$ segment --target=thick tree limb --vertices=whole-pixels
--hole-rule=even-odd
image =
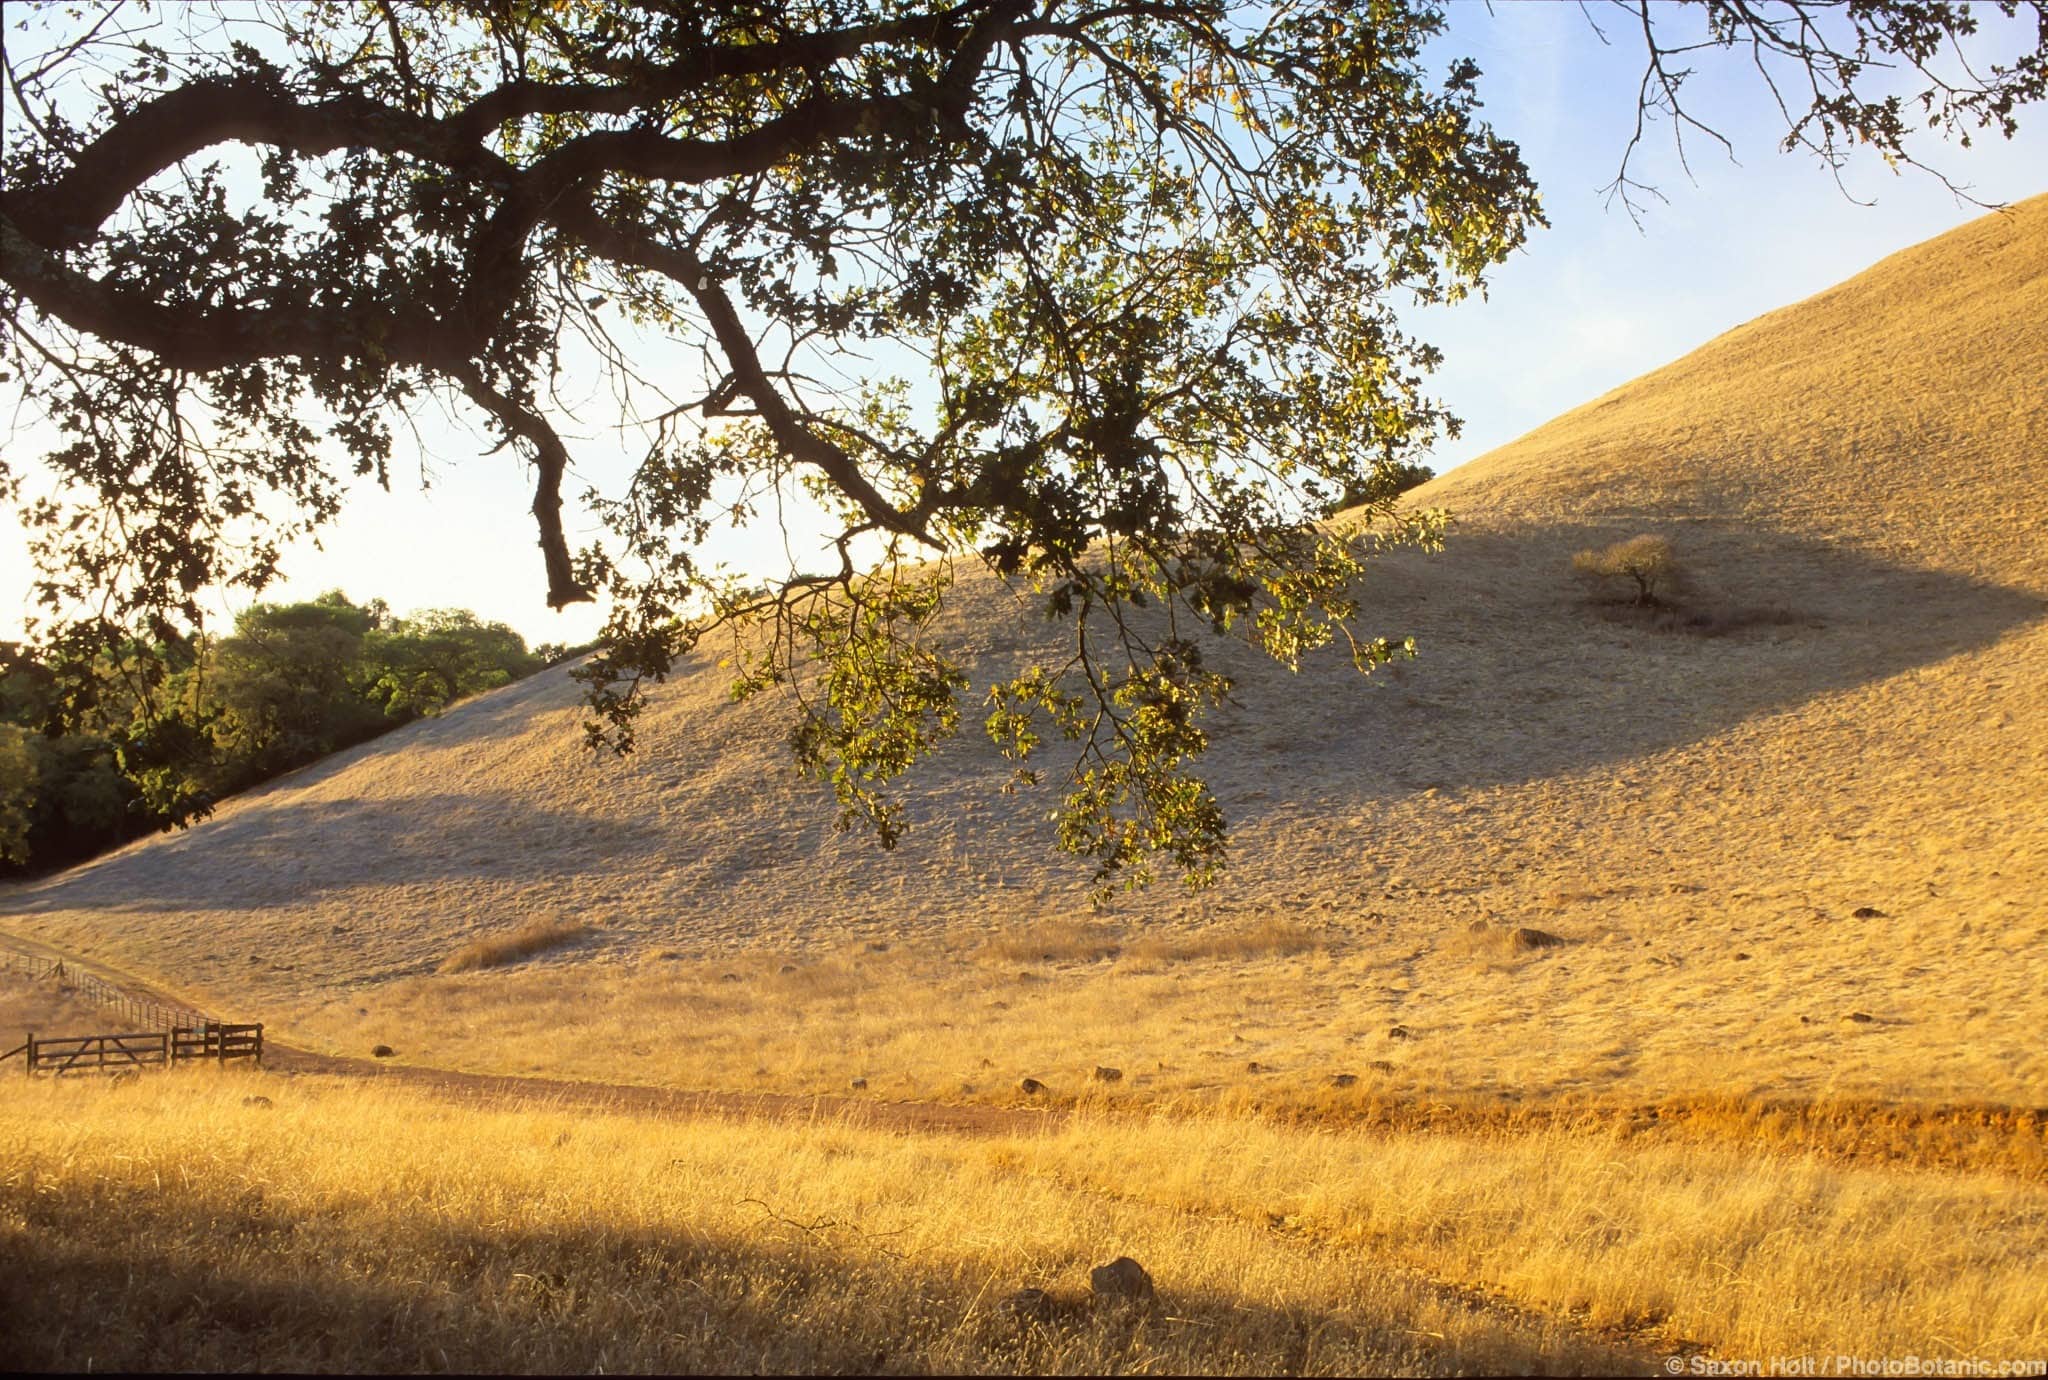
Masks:
[[[370,348],[340,315],[316,310],[271,307],[190,311],[166,307],[139,293],[121,291],[70,268],[21,234],[12,221],[0,215],[0,274],[38,308],[79,331],[146,350],[171,367],[197,373],[284,356],[337,361]],[[452,328],[419,313],[391,323],[390,336],[374,345],[390,362],[428,369],[454,381],[508,432],[530,444],[539,475],[532,511],[538,523],[551,607],[589,600],[591,593],[575,580],[561,519],[561,483],[570,461],[566,446],[544,418],[488,384]]]
[[[547,603],[557,610],[572,603],[591,601],[592,592],[575,579],[561,520],[561,483],[571,459],[565,444],[544,417],[491,386],[473,364],[466,360],[443,368],[474,402],[491,414],[509,434],[518,436],[532,446],[538,475],[532,511],[540,530],[540,544],[549,585]]]
[[[664,245],[649,236],[609,222],[586,202],[557,209],[551,220],[605,258],[663,275],[689,292],[704,313],[731,368],[733,383],[754,405],[776,440],[791,456],[820,470],[878,526],[929,543],[933,542],[922,523],[896,507],[862,475],[853,459],[839,446],[806,427],[770,379],[738,311],[700,258],[687,249]]]

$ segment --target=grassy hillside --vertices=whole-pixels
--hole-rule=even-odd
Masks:
[[[829,830],[829,804],[790,771],[774,703],[730,704],[712,652],[658,694],[630,762],[591,761],[580,745],[574,686],[546,673],[244,796],[203,826],[0,896],[0,927],[117,964],[225,1014],[261,1016],[286,1038],[355,1054],[382,1040],[419,1063],[695,1084],[1009,1100],[1026,1073],[1072,1095],[1100,1064],[1129,1072],[1102,1095],[1326,1103],[1343,1072],[1362,1096],[1864,1098],[2034,1103],[2048,1082],[2048,995],[2039,979],[2048,884],[2048,496],[2048,197],[1890,258],[1829,292],[1754,321],[1412,494],[1458,514],[1447,554],[1389,558],[1370,582],[1374,626],[1420,639],[1422,660],[1369,682],[1324,663],[1292,675],[1226,648],[1241,693],[1221,718],[1211,774],[1238,831],[1232,875],[1194,899],[1167,885],[1091,916],[1084,868],[1051,854],[1046,798],[1003,797],[994,755],[965,741],[913,782],[910,837],[891,855]],[[1641,532],[1667,535],[1694,577],[1684,617],[1660,622],[1593,605],[1568,570],[1572,551]],[[1019,661],[1045,632],[992,583],[967,582],[951,601],[956,641],[990,665]],[[534,924],[589,925],[589,933],[510,967],[440,975],[453,952]],[[1557,947],[1517,947],[1518,926],[1563,937]]]

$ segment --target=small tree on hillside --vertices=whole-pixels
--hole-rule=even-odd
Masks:
[[[1670,542],[1661,536],[1643,534],[1611,545],[1599,551],[1588,549],[1575,554],[1572,561],[1573,569],[1589,579],[1602,582],[1624,579],[1632,581],[1636,589],[1631,604],[1641,607],[1655,606],[1662,602],[1658,593],[1673,594],[1680,584],[1682,575]]]

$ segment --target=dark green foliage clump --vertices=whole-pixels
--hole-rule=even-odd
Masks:
[[[0,870],[41,870],[72,863],[153,830],[185,824],[208,813],[216,800],[529,673],[545,664],[514,630],[462,610],[430,610],[408,618],[394,617],[380,599],[358,606],[337,590],[300,604],[257,604],[238,617],[233,634],[220,640],[125,648],[81,664],[0,644]],[[152,684],[134,673],[144,660],[172,668]]]

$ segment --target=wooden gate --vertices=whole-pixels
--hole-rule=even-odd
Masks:
[[[58,1076],[90,1072],[112,1072],[166,1067],[174,1063],[202,1059],[224,1062],[251,1058],[260,1065],[262,1050],[262,1024],[209,1023],[157,1032],[38,1038],[30,1032],[24,1044],[0,1054],[0,1062],[21,1054],[27,1074],[47,1073]]]
[[[262,1025],[206,1022],[194,1027],[180,1027],[169,1032],[171,1061],[176,1062],[191,1059],[211,1059],[223,1062],[245,1058],[260,1060],[262,1049]]]

